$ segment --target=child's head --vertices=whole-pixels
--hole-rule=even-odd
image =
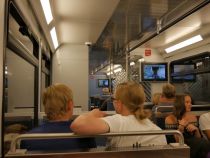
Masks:
[[[123,105],[132,113],[135,114],[136,118],[139,119],[143,119],[146,117],[144,113],[143,106],[143,104],[145,100],[145,95],[143,87],[139,84],[134,82],[128,81],[129,82],[125,82],[118,85],[115,91],[115,96],[114,96],[116,100],[120,100]]]
[[[161,97],[161,93],[154,93],[152,99],[152,101],[154,105],[158,105],[160,97]]]

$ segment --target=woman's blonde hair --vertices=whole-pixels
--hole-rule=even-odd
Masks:
[[[43,102],[45,110],[46,115],[49,120],[55,120],[57,117],[65,115],[67,111],[67,106],[69,102],[69,101],[73,101],[73,94],[71,89],[65,85],[63,84],[54,84],[56,85],[52,85],[47,88],[46,89],[43,94]]]
[[[144,111],[143,106],[145,99],[145,95],[143,87],[140,84],[130,81],[126,82],[125,82],[118,85],[116,89],[115,94],[116,99],[121,101],[123,105],[124,104],[127,107],[130,112],[134,113],[135,117],[139,120],[141,120],[147,117]]]

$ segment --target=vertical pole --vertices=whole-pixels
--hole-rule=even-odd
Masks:
[[[5,91],[4,87],[5,83],[5,58],[6,48],[7,38],[8,20],[9,19],[8,16],[9,12],[8,11],[8,7],[9,1],[7,0],[1,0],[0,3],[0,40],[0,117],[1,115],[0,124],[0,157],[4,157],[4,99]]]
[[[113,57],[112,59],[111,45],[109,48],[109,61],[110,69],[109,82],[109,92],[112,93],[112,90],[111,83],[112,85],[111,81],[112,83],[111,78],[112,73],[111,75],[112,70],[112,66],[113,60],[112,61]]]
[[[129,76],[128,70],[129,71],[128,63],[129,59],[128,60],[129,57],[127,53],[127,45],[125,49],[126,61],[126,80],[128,80]],[[128,37],[128,17],[126,13],[125,22],[125,43],[127,43]]]
[[[39,53],[38,51],[39,55],[39,59],[38,74],[38,120],[39,120],[41,116],[40,117],[41,107],[41,95],[42,91],[41,93],[42,81],[41,83],[42,79],[42,42],[43,41],[39,40]]]
[[[128,51],[126,51],[126,76],[127,78],[126,79],[127,81],[130,80],[130,61],[129,63],[130,59],[130,52]]]

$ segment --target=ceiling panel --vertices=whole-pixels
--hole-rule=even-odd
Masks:
[[[78,44],[83,44],[88,41],[94,43],[90,56],[90,62],[101,61],[98,63],[98,67],[108,59],[109,55],[104,55],[104,61],[100,57],[100,51],[104,49],[109,48],[107,52],[109,54],[111,51],[114,56],[124,55],[126,45],[129,44],[132,48],[142,41],[149,37],[152,33],[156,33],[156,24],[158,19],[165,19],[163,26],[166,24],[172,22],[175,17],[180,17],[181,10],[187,11],[196,5],[205,1],[203,0],[128,0],[50,0],[54,19],[48,27],[42,19],[40,21],[44,27],[45,33],[48,33],[48,38],[50,29],[54,26],[56,27],[59,44],[65,43]],[[203,9],[188,17],[184,20],[174,25],[156,37],[141,46],[141,48],[145,46],[158,49],[159,51],[163,53],[164,48],[192,35],[197,33],[198,31],[204,35],[209,32],[209,24],[210,20],[208,16],[210,15],[210,7],[208,6]],[[35,10],[38,17],[43,19],[42,9],[39,0],[28,0],[33,4],[37,4]],[[90,66],[90,70],[95,68]]]
[[[92,42],[93,43],[97,40],[102,30],[102,28],[107,24],[105,23],[97,23],[95,22],[89,23],[82,21],[71,21],[67,22],[59,22],[61,23],[57,24],[57,28],[58,36],[60,43],[83,44],[88,41]]]
[[[108,21],[113,12],[115,8],[119,1],[119,0],[75,0],[53,0],[52,3],[57,17],[66,17],[75,19],[80,20],[99,21]]]
[[[52,2],[53,14],[55,18],[55,25],[57,28],[58,38],[60,43],[66,43],[83,44],[88,41],[94,43],[95,43],[106,25],[113,12],[117,5],[119,1],[120,0],[85,0],[87,1],[81,0],[53,0]]]

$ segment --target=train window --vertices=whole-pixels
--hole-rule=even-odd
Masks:
[[[22,43],[24,43],[24,46],[28,49],[31,54],[33,54],[33,45],[32,41],[31,41],[26,33],[28,30],[27,31],[26,27],[20,26],[17,22],[15,18],[14,20],[14,18],[10,13],[9,18],[9,29],[10,33],[14,36]]]
[[[42,77],[41,81],[42,79],[41,84],[41,106],[40,111],[43,112],[44,112],[44,107],[42,101],[42,95],[46,87],[48,87],[50,84],[50,76],[47,74],[43,72],[42,71],[41,79]]]
[[[21,133],[24,131],[29,130],[38,124],[38,81],[39,53],[39,45],[35,39],[35,37],[29,29],[28,31],[28,27],[21,16],[18,11],[11,2],[9,11],[10,11],[8,24],[8,35],[7,48],[5,54],[5,58],[4,95],[4,120],[3,124],[5,137],[4,138],[4,150],[8,149],[7,148],[7,140],[11,141],[7,136],[11,133]]]
[[[46,82],[46,76],[47,76],[43,71],[41,76],[42,78],[41,91],[43,93],[45,88],[47,87]],[[44,112],[44,107],[42,101],[41,102],[41,109],[40,107],[41,112]]]
[[[34,81],[35,67],[17,55],[9,49],[7,49],[6,58],[7,72],[6,76],[7,82],[7,103],[6,112],[10,113],[19,112],[17,111],[21,112],[24,108],[24,113],[27,112],[33,112],[34,104]]]
[[[5,71],[4,100],[4,113],[5,111],[4,118],[4,152],[7,152],[11,141],[15,135],[25,132],[33,127],[35,117],[34,113],[35,109],[35,90],[34,92],[35,86],[35,75],[36,67],[31,64],[19,56],[11,50],[7,48],[6,50]]]
[[[49,86],[50,84],[50,61],[48,57],[43,53],[42,56],[42,67],[41,82],[41,94],[44,92],[45,88]],[[42,96],[41,98],[41,104],[40,111],[43,112],[44,112],[44,107],[42,101]]]

